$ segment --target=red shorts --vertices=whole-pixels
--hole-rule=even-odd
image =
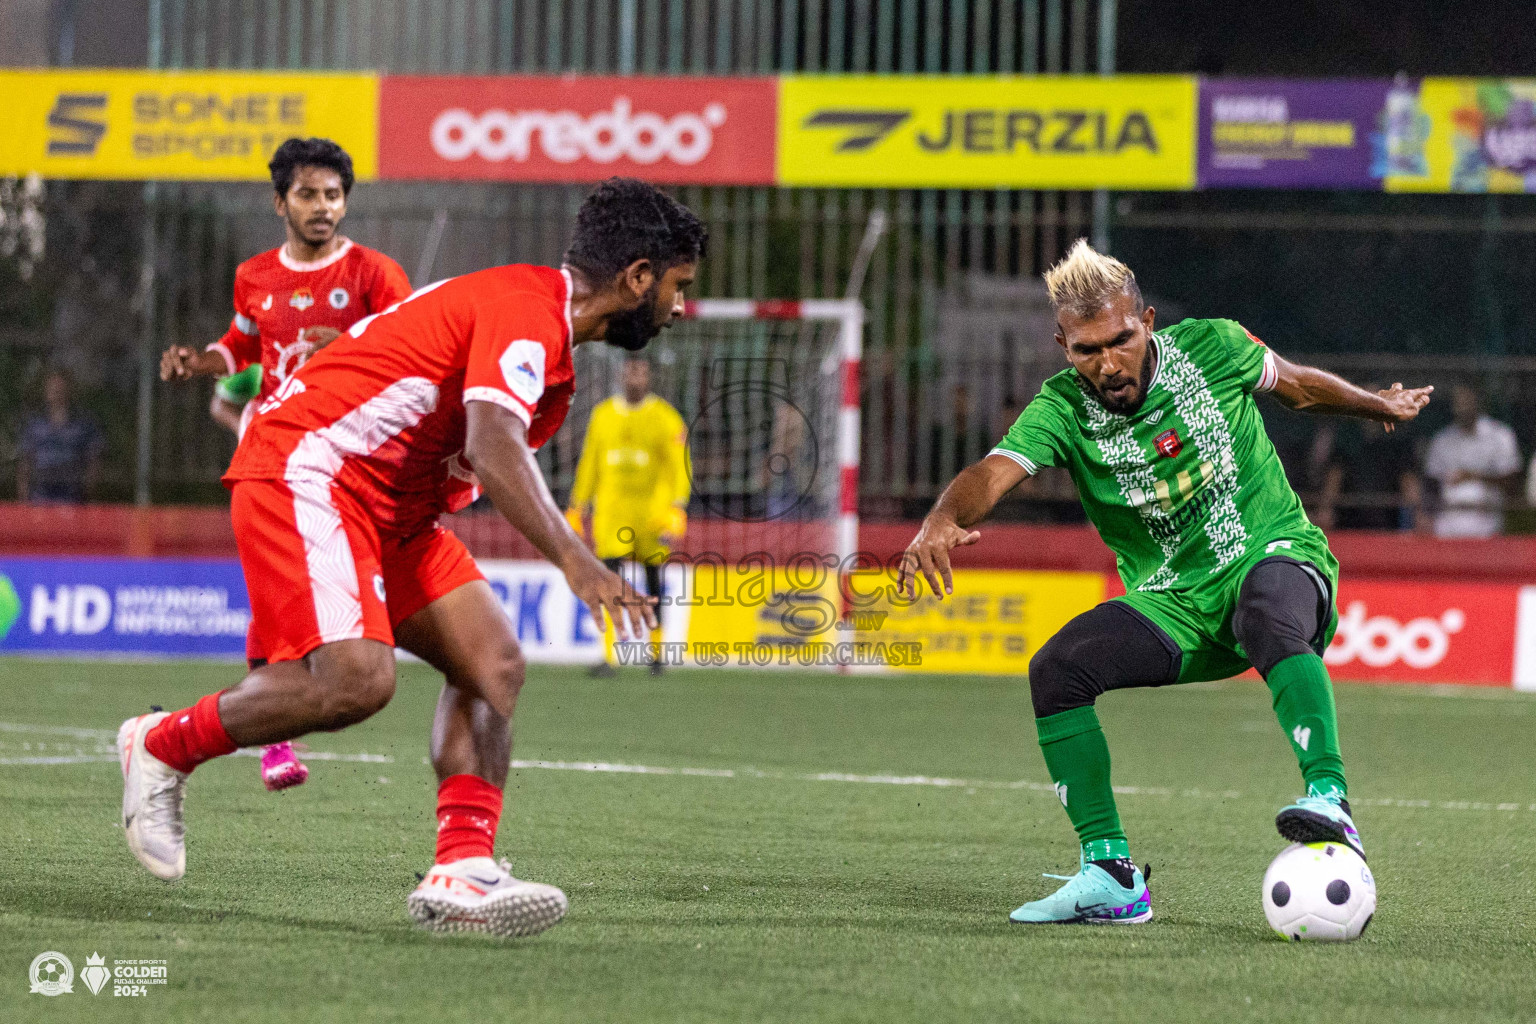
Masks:
[[[241,480],[233,488],[231,509],[234,531],[251,603],[252,617],[247,639],[247,656],[275,662],[300,659],[323,644],[344,639],[369,638],[394,646],[394,628],[423,608],[466,583],[484,578],[462,543],[450,531],[436,524],[407,538],[380,535],[365,509],[348,490],[332,482]]]

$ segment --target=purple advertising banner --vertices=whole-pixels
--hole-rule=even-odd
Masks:
[[[1380,189],[1384,169],[1381,121],[1391,83],[1387,80],[1202,79],[1200,83],[1197,187]]]

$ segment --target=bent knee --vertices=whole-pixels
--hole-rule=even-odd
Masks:
[[[505,713],[510,713],[510,705],[516,698],[526,678],[526,661],[519,646],[514,644],[503,648],[488,671],[493,691],[496,695],[505,699],[507,706],[503,709],[499,701],[495,700],[489,701]]]
[[[384,708],[393,697],[396,685],[394,660],[391,652],[362,651],[355,656],[334,657],[327,660],[322,669],[324,686],[324,709],[328,729],[337,729],[365,720]]]
[[[517,697],[526,678],[526,662],[519,646],[513,642],[480,656],[467,672],[450,679],[450,683],[475,695],[504,716],[510,716]]]
[[[1265,678],[1277,663],[1295,655],[1315,653],[1327,612],[1325,599],[1321,597],[1317,585],[1299,565],[1290,562],[1262,563],[1251,572],[1241,588],[1231,621],[1233,636],[1242,646],[1252,664]]]
[[[1079,707],[1093,705],[1103,688],[1097,686],[1082,672],[1082,660],[1074,656],[1067,641],[1058,636],[1045,644],[1032,658],[1029,665],[1029,679],[1033,708],[1038,719]]]
[[[1030,660],[1028,668],[1028,677],[1032,688],[1038,684],[1046,685],[1048,680],[1060,679],[1069,669],[1068,662],[1053,639],[1041,647]]]

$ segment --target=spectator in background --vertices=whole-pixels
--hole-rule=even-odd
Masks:
[[[95,421],[72,407],[70,378],[63,370],[53,370],[47,376],[44,387],[45,412],[28,420],[23,429],[18,463],[17,492],[20,501],[75,503],[83,502],[94,492],[105,438]]]
[[[1452,388],[1453,423],[1436,434],[1428,449],[1424,474],[1439,485],[1439,507],[1433,522],[1434,535],[1444,538],[1488,538],[1502,532],[1505,495],[1521,468],[1517,441],[1511,428],[1483,414],[1480,394],[1471,385],[1459,384]]]
[[[1321,529],[1412,530],[1423,496],[1412,432],[1401,427],[1390,433],[1374,422],[1335,419],[1327,421],[1318,435],[1314,457],[1322,468],[1317,477],[1319,496],[1315,521]],[[1383,390],[1386,385],[1372,384],[1369,390]]]

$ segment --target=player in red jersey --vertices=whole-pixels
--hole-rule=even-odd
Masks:
[[[355,243],[337,232],[354,179],[351,157],[331,140],[290,138],[277,148],[269,164],[276,212],[285,222],[285,244],[249,259],[237,268],[234,287],[234,316],[226,335],[203,350],[173,345],[162,354],[161,376],[165,381],[203,375],[230,376],[260,365],[260,389],[240,414],[236,433],[241,435],[260,401],[271,395],[314,352],[361,319],[403,300],[412,290],[404,271],[388,256]],[[286,741],[264,750],[260,770],[266,788],[277,790],[304,782],[309,772]],[[248,640],[247,658],[253,665],[265,660],[265,655]],[[212,412],[219,421],[224,399],[216,395]]]
[[[259,362],[264,370],[258,399],[266,399],[315,352],[362,318],[382,310],[406,297],[412,291],[406,273],[389,256],[358,244],[338,233],[354,178],[351,157],[331,140],[292,138],[277,148],[269,165],[275,191],[274,210],[285,221],[285,244],[244,261],[237,269],[234,287],[234,318],[224,336],[201,351],[185,346],[172,346],[162,354],[161,375],[166,381],[201,375],[231,375]]]
[[[693,213],[643,182],[614,178],[584,202],[562,270],[512,264],[426,286],[391,309],[356,324],[261,403],[228,473],[236,537],[252,597],[253,632],[271,660],[235,686],[180,711],[130,718],[118,733],[125,782],[123,812],[128,844],[143,865],[160,878],[177,879],[186,869],[181,794],[196,765],[246,745],[270,743],[361,722],[386,705],[395,690],[395,644],[423,658],[446,676],[432,729],[431,755],[439,780],[436,864],[406,902],[411,915],[427,929],[529,935],[556,923],[566,910],[565,894],[551,886],[519,881],[491,857],[510,760],[510,717],[525,671],[514,628],[461,543],[437,522],[439,514],[462,508],[483,488],[498,510],[556,565],[600,625],[606,612],[621,639],[656,626],[654,610],[602,564],[571,529],[542,479],[533,451],[557,432],[575,388],[572,346],[597,339],[636,351],[683,310],[683,295],[705,250],[706,230]]]

